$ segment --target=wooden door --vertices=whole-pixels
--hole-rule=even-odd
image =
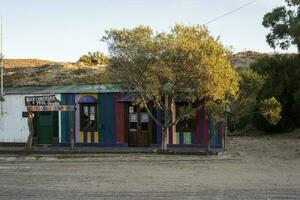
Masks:
[[[54,122],[55,124],[54,112],[38,112],[37,115],[37,129],[38,143],[41,144],[50,144],[52,143],[52,139],[54,135],[55,127]]]
[[[129,127],[128,136],[128,145],[131,147],[146,147],[150,145],[150,135],[151,125],[149,117],[147,112],[146,109],[142,108],[142,110],[139,106],[135,105],[129,105],[128,110],[128,116],[129,114],[128,121],[129,124],[128,129]]]

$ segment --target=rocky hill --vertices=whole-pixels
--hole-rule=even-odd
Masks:
[[[90,84],[101,83],[109,83],[111,82],[108,78],[105,72],[105,65],[91,66],[87,66],[82,63],[78,62],[74,63],[68,62],[54,62],[45,60],[33,59],[5,59],[5,75],[4,80],[5,86],[33,85],[51,85],[74,84],[81,84],[86,83]],[[250,51],[246,51],[232,55],[231,62],[235,69],[240,70],[244,68],[248,67],[258,58],[266,54]]]
[[[86,83],[90,84],[99,83],[105,83],[109,82],[105,73],[105,66],[87,66],[81,63],[57,62],[48,61],[35,59],[7,59],[3,62],[5,63],[4,78],[4,82],[5,86],[35,85],[52,85],[73,84],[77,84]]]
[[[245,52],[241,52],[234,54],[233,55],[230,60],[233,67],[238,71],[242,70],[242,69],[250,67],[252,63],[253,63],[259,58],[263,56],[270,55],[272,54],[270,53],[261,53],[253,51],[243,51]]]

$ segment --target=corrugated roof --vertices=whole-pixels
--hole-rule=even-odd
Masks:
[[[121,89],[120,85],[108,84],[103,84],[99,85],[72,85],[52,86],[26,86],[8,87],[4,88],[4,93],[7,94],[51,94],[72,93],[114,93],[121,92],[125,91]]]

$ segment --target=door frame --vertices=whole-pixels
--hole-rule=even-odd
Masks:
[[[148,129],[147,131],[143,131],[146,135],[147,133],[147,142],[146,144],[142,144],[142,142],[136,142],[136,144],[132,144],[130,140],[130,134],[142,135],[141,124],[141,113],[140,111],[141,109],[139,105],[135,105],[137,106],[137,131],[132,131],[130,130],[129,121],[129,107],[133,104],[129,103],[126,103],[124,106],[125,110],[124,114],[125,114],[125,130],[126,135],[125,136],[125,140],[128,144],[129,147],[149,147],[152,142],[152,119],[148,113],[148,120],[149,118],[148,125]],[[152,106],[150,105],[148,105],[149,110],[152,110]]]

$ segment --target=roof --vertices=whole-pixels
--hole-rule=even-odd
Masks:
[[[124,92],[124,91],[119,85],[109,84],[100,84],[98,85],[72,85],[52,86],[26,86],[8,87],[4,88],[4,93],[7,94],[52,94],[73,93],[111,93]]]

